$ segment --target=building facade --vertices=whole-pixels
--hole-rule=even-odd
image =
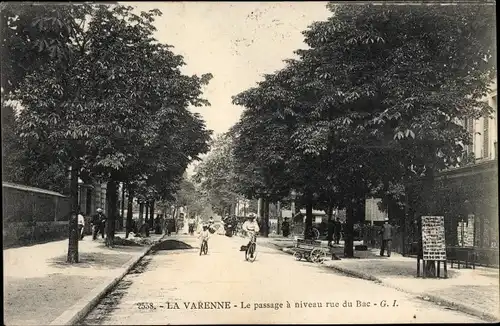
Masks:
[[[498,119],[497,110],[497,79],[495,79],[491,86],[491,91],[484,99],[493,109],[492,117],[484,117],[474,120],[465,120],[463,123],[466,128],[472,137],[472,145],[466,146],[466,152],[475,158],[475,163],[477,163],[497,159],[498,154],[497,151],[497,117]]]

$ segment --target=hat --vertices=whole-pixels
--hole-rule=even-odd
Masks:
[[[102,208],[97,208],[97,212],[102,212],[103,211]]]

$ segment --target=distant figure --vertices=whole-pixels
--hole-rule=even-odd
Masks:
[[[190,235],[193,235],[195,230],[195,222],[196,222],[194,218],[194,217],[191,216],[188,220],[188,231]]]
[[[328,245],[331,245],[334,240],[335,228],[335,220],[331,219],[328,222],[328,230],[327,237]]]
[[[105,238],[105,232],[106,217],[103,213],[103,210],[100,208],[97,209],[97,214],[94,215],[92,219],[91,223],[93,227],[93,240],[97,239],[98,232],[99,234],[100,232],[103,239]]]
[[[208,241],[210,237],[210,233],[208,229],[208,225],[203,223],[202,230],[199,235],[198,238],[201,239],[200,244],[200,248],[203,243],[203,241],[206,241],[208,246]],[[200,254],[201,256],[201,251]]]
[[[284,237],[288,237],[290,233],[290,224],[287,217],[285,217],[284,222],[282,224],[282,229],[283,235]]]
[[[161,222],[160,215],[157,214],[157,215],[154,221],[155,230],[155,234],[160,234],[162,233],[161,226]]]
[[[334,234],[335,244],[339,244],[341,238],[342,232],[342,227],[343,227],[342,223],[341,223],[339,218],[337,216],[337,218],[334,223]]]
[[[212,234],[216,232],[214,225],[215,222],[212,216],[211,215],[207,223],[208,225],[209,232],[213,233]]]
[[[391,253],[391,247],[393,232],[393,227],[389,222],[387,218],[380,232],[382,237],[382,242],[381,247],[380,256],[384,256],[384,251],[387,250],[387,257],[390,257]]]
[[[79,239],[83,241],[84,235],[85,219],[83,215],[82,216],[81,211],[78,211],[78,215],[77,216],[78,221]]]
[[[137,224],[136,220],[132,219],[130,227],[130,231],[134,233],[134,236],[138,234],[138,231]]]

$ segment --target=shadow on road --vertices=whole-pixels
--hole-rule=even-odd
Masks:
[[[128,254],[116,254],[94,253],[79,253],[79,263],[75,264],[71,264],[66,262],[67,256],[63,255],[53,258],[48,261],[49,266],[59,268],[72,268],[76,267],[83,268],[94,268],[101,269],[118,268],[120,267],[129,260],[131,256]]]
[[[181,241],[175,240],[165,240],[155,245],[152,250],[154,251],[171,250],[179,250],[194,249],[193,247],[186,243]]]

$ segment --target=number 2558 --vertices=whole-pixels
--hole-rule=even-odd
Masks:
[[[138,304],[137,302],[138,309],[144,310],[145,309],[155,309],[153,303],[149,302],[139,302]]]

